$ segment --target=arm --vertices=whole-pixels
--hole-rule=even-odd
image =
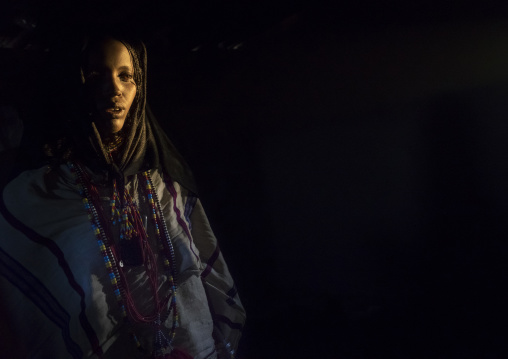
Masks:
[[[192,236],[200,253],[200,258],[204,267],[201,275],[208,299],[210,308],[214,322],[215,329],[214,334],[216,341],[224,345],[232,357],[236,351],[246,317],[245,312],[236,289],[234,282],[230,274],[227,266],[200,201],[197,200],[191,215],[192,231]]]

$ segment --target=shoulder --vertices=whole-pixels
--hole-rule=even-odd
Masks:
[[[36,196],[34,197],[45,196],[65,197],[66,191],[76,192],[78,187],[75,182],[74,177],[70,170],[67,166],[63,165],[57,168],[52,169],[47,166],[44,166],[40,168],[23,172],[17,177],[6,185],[3,192],[3,197],[6,202],[13,197],[18,197],[19,194],[28,194]]]
[[[158,188],[161,187],[165,187],[172,195],[185,198],[186,199],[194,199],[198,197],[195,193],[188,189],[179,182],[173,179],[168,175],[164,173],[158,169],[153,169],[149,171],[153,181],[154,187]]]
[[[46,166],[33,170],[25,171],[5,186],[2,195],[2,204],[5,209],[20,220],[25,220],[27,216],[42,211],[50,211],[52,207],[59,206],[62,204],[62,200],[75,200],[80,198],[79,191],[72,174],[65,165],[55,169],[50,169]]]
[[[170,176],[164,174],[158,169],[150,170],[150,174],[155,188],[158,194],[161,205],[165,208],[170,208],[174,211],[177,211],[179,216],[185,219],[188,223],[188,227],[192,229],[191,216],[197,203],[199,202],[197,195],[182,185],[177,181],[173,180]]]

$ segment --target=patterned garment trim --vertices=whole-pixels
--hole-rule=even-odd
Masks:
[[[190,219],[190,216],[197,202],[197,196],[195,196],[192,192],[188,192],[187,200],[185,204],[184,217],[188,224],[189,228],[189,230],[192,230],[192,223]]]
[[[173,184],[171,179],[167,176],[163,174],[163,179],[166,186],[168,190],[173,198],[173,208],[176,214],[178,223],[180,224],[189,239],[189,243],[190,249],[194,255],[199,263],[199,256],[195,252],[193,248],[193,242],[191,234],[188,227],[186,223],[182,218],[180,210],[177,205],[177,192]]]
[[[209,275],[212,269],[215,262],[219,256],[220,252],[220,249],[218,245],[217,245],[214,251],[209,259],[208,259],[206,267],[203,271],[201,275],[202,278],[204,278]]]

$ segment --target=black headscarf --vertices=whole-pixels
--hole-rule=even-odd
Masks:
[[[134,69],[134,81],[137,87],[136,94],[121,132],[123,138],[122,149],[115,162],[111,161],[100,134],[93,120],[83,118],[79,119],[80,123],[78,127],[86,130],[87,138],[85,142],[81,131],[72,131],[73,142],[84,146],[83,151],[74,153],[94,169],[104,170],[112,175],[124,179],[129,176],[148,169],[158,168],[192,192],[196,192],[196,186],[191,172],[182,157],[171,142],[158,123],[146,102],[147,84],[147,57],[145,44],[138,40],[115,35],[108,35],[116,40],[122,42],[130,53]],[[81,76],[83,85],[86,86],[85,79],[83,75],[83,66],[87,60],[89,51],[96,43],[106,37],[102,35],[89,38],[85,43],[82,54]]]

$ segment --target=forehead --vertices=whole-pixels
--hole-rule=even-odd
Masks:
[[[108,38],[101,41],[91,48],[88,57],[88,66],[94,68],[102,68],[117,69],[121,67],[128,67],[132,69],[133,68],[131,56],[128,50],[122,42],[111,38]]]

